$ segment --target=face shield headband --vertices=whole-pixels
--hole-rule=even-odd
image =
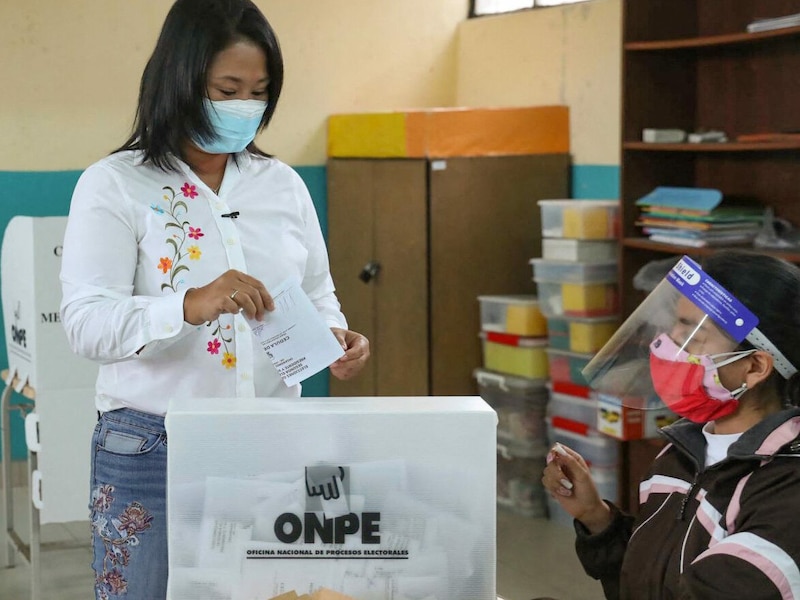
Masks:
[[[714,393],[708,378],[731,360],[721,360],[724,356],[743,357],[752,352],[736,350],[745,339],[755,348],[772,355],[775,370],[787,380],[798,370],[785,356],[758,328],[758,318],[688,257],[683,257],[637,309],[626,320],[608,342],[584,368],[583,374],[590,386],[611,401],[638,409],[659,409],[665,404],[654,388],[652,361],[672,360],[677,366],[681,362],[707,363],[705,377],[700,369],[691,369],[689,364],[683,370],[696,372],[696,378],[705,379],[702,389],[719,398],[727,394]],[[676,388],[683,386],[685,394],[687,384],[681,380],[680,369],[676,366],[671,378]],[[663,391],[667,365],[661,364],[657,374],[658,386]],[[660,348],[659,356],[653,357],[653,347]],[[736,388],[732,397],[737,398],[742,392]],[[661,340],[657,346],[652,346],[657,339]],[[717,392],[723,392],[725,388],[718,387]]]

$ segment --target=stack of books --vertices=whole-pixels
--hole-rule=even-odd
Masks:
[[[636,202],[642,210],[636,224],[642,227],[643,234],[653,241],[683,246],[698,247],[736,245],[750,245],[762,227],[764,216],[764,207],[750,201],[727,199],[723,202],[723,195],[719,190],[699,188],[659,187]]]

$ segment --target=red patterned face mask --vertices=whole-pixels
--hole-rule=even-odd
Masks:
[[[682,350],[665,334],[661,334],[650,344],[650,373],[654,389],[665,404],[675,413],[697,423],[703,423],[715,420],[733,413],[739,405],[738,398],[747,389],[745,384],[733,391],[728,390],[719,382],[718,365],[714,361],[714,357],[723,355],[692,355]],[[728,358],[721,364],[728,364],[756,351],[751,350],[724,354]]]

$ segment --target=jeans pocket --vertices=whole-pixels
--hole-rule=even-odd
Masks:
[[[149,453],[162,443],[165,437],[162,433],[130,424],[108,420],[103,426],[97,437],[97,449],[119,455],[140,455]]]
[[[116,453],[123,454],[131,454],[140,452],[144,447],[147,442],[147,438],[109,429],[107,430],[103,439],[102,446],[105,450]]]

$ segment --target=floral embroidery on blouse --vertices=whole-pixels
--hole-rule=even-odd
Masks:
[[[208,342],[207,350],[210,355],[218,355],[221,347],[223,350],[223,357],[221,363],[226,369],[234,368],[236,362],[236,358],[234,354],[230,352],[228,344],[234,340],[232,336],[229,332],[227,338],[225,333],[232,329],[232,325],[222,325],[219,318],[216,321],[207,323],[207,327],[215,327],[211,334],[214,340]]]
[[[196,190],[196,186],[187,182],[181,187],[181,191],[185,197],[189,197],[187,198],[193,199],[198,196],[198,192]]]
[[[109,598],[109,594],[115,595],[125,595],[128,591],[128,583],[124,573],[124,567],[128,566],[131,558],[129,547],[136,547],[139,543],[138,535],[151,528],[153,517],[141,503],[133,501],[115,518],[109,519],[107,514],[114,501],[114,485],[100,485],[92,491],[92,506],[94,511],[92,518],[92,528],[103,543],[105,551],[102,563],[102,570],[96,573],[96,588],[98,592],[98,598],[105,600]]]
[[[196,261],[201,259],[202,253],[198,242],[184,248],[187,238],[199,242],[205,235],[200,227],[193,227],[187,219],[189,208],[184,198],[193,199],[199,195],[196,185],[185,182],[181,187],[179,193],[169,186],[161,188],[166,192],[162,198],[169,204],[166,209],[154,203],[150,207],[157,215],[165,214],[169,217],[164,227],[170,235],[165,240],[171,250],[171,256],[161,257],[157,267],[164,274],[169,276],[169,281],[161,285],[162,290],[169,289],[176,293],[184,280],[175,278],[179,273],[191,270],[184,260]],[[229,332],[232,328],[230,324],[224,326],[219,318],[206,324],[214,328],[211,334],[212,340],[208,342],[207,350],[210,355],[218,355],[222,347],[223,353],[222,365],[227,369],[234,368],[237,359],[228,346],[233,342],[233,336]]]
[[[226,369],[234,368],[236,364],[236,357],[232,354],[226,351],[223,356],[222,363]]]
[[[158,267],[165,275],[169,274],[169,282],[161,285],[161,290],[168,289],[177,292],[179,284],[184,280],[176,280],[176,276],[183,271],[189,271],[189,267],[181,262],[187,257],[194,260],[198,260],[201,254],[199,246],[195,245],[184,251],[187,236],[198,241],[204,235],[199,228],[191,227],[186,219],[188,208],[184,198],[194,199],[198,194],[195,186],[187,182],[181,187],[180,194],[176,192],[171,186],[166,186],[162,188],[166,193],[162,198],[169,203],[166,209],[154,204],[150,207],[157,214],[166,214],[170,217],[165,224],[165,228],[170,235],[166,239],[167,244],[171,246],[172,256],[161,257],[159,262]]]

